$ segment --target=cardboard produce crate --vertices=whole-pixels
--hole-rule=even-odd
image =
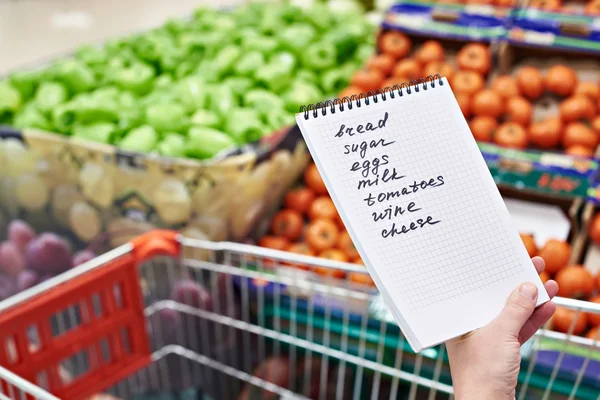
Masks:
[[[275,208],[286,188],[298,179],[310,158],[298,130],[285,129],[255,144],[206,162],[183,159],[171,159],[120,151],[114,147],[80,142],[55,135],[36,131],[19,131],[3,129],[0,134],[0,221],[21,218],[31,223],[37,231],[51,230],[72,233],[76,240],[87,243],[100,237],[107,239],[113,247],[140,233],[151,229],[168,227],[181,229],[190,236],[215,240],[241,240],[251,232],[256,224],[271,208]]]

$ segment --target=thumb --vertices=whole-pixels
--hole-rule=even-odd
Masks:
[[[512,292],[503,310],[494,322],[501,330],[517,337],[522,328],[533,313],[535,309],[538,293],[537,287],[532,283],[527,282],[519,286],[516,290]]]

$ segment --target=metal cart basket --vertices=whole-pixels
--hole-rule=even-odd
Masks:
[[[376,289],[363,278],[368,276],[364,267],[233,243],[220,243],[190,239],[169,231],[154,231],[0,303],[0,399],[86,399],[99,392],[123,399],[237,399],[242,400],[288,398],[335,399],[442,399],[453,398],[447,357],[443,345],[415,354],[409,348],[396,324],[386,316]],[[599,399],[600,390],[600,338],[589,339],[542,329],[523,349],[523,362],[516,399]],[[600,312],[600,305],[558,298],[556,302],[580,315]]]

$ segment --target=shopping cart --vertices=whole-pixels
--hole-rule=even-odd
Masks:
[[[338,399],[442,399],[453,398],[447,357],[443,345],[414,355],[380,300],[375,288],[355,277],[366,276],[364,267],[234,243],[219,243],[189,239],[173,232],[155,231],[0,303],[0,399],[84,399],[100,391],[124,399],[263,399],[288,398]],[[542,329],[523,349],[523,362],[517,399],[597,399],[600,393],[600,338],[589,339]],[[600,305],[558,298],[557,303],[578,313],[600,313]]]

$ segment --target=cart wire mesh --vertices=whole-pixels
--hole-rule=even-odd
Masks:
[[[79,399],[101,392],[123,399],[377,399],[444,399],[453,398],[448,359],[443,345],[414,354],[382,302],[376,289],[355,276],[368,275],[364,267],[239,244],[196,240],[173,234],[161,239],[177,243],[168,250],[150,245],[157,233],[120,247],[66,273],[0,303],[0,334],[5,362],[0,362],[1,399]],[[578,319],[600,314],[600,304],[557,298],[555,303],[572,311],[574,317],[567,334],[541,329],[522,349],[523,359],[516,399],[600,399],[600,337],[586,338],[574,335]],[[5,316],[16,310],[29,314],[24,344]],[[107,325],[120,317],[120,323],[83,341],[74,341],[93,323]],[[57,312],[40,315],[39,307],[51,303],[56,296],[67,298],[69,305]],[[138,311],[143,322],[136,329],[132,315],[135,294],[144,300]],[[25,373],[17,374],[19,365],[38,356]],[[85,300],[72,294],[77,290],[87,291]],[[40,333],[47,322],[49,332]],[[101,278],[109,283],[99,285]]]

